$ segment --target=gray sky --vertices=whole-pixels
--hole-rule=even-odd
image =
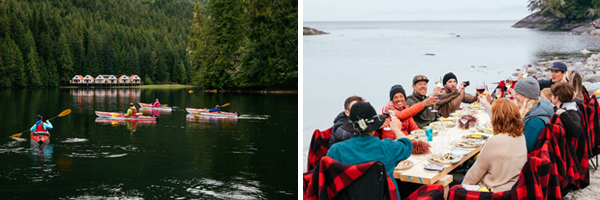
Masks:
[[[407,21],[430,20],[519,20],[530,14],[527,8],[527,0],[496,0],[492,1],[488,0],[415,0],[411,1],[401,0],[373,0],[369,1],[347,0],[303,0],[303,21]]]

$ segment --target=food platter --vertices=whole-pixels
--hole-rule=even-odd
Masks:
[[[404,160],[402,161],[396,166],[395,170],[401,170],[408,169],[412,167],[413,167],[414,163],[411,161],[408,160]]]
[[[482,143],[482,141],[477,139],[460,139],[462,140],[453,141],[452,144],[458,147],[471,148],[480,146]]]
[[[452,164],[460,162],[460,160],[463,158],[460,156],[454,155],[451,153],[445,153],[447,154],[439,155],[432,155],[428,157],[428,161],[433,162],[431,163],[448,164]]]

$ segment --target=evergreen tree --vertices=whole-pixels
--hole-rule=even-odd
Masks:
[[[36,51],[34,46],[31,46],[28,55],[28,59],[27,68],[29,76],[29,84],[32,86],[37,86],[35,87],[43,86],[39,70],[39,59]]]
[[[73,56],[72,56],[70,48],[66,38],[64,34],[60,34],[60,36],[58,40],[57,48],[56,50],[58,58],[57,59],[58,71],[60,79],[63,80],[67,81],[75,75],[73,72]]]
[[[130,46],[130,47],[127,53],[127,60],[129,63],[130,70],[131,74],[140,76],[140,68],[138,58],[138,53],[137,48],[133,47],[135,46]]]

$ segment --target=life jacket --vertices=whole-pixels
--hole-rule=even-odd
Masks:
[[[129,108],[132,109],[132,116],[135,116],[136,114],[136,110],[135,106],[133,106]]]
[[[34,132],[46,132],[46,130],[44,128],[44,124],[43,122],[41,123],[40,124],[36,126],[36,128]]]

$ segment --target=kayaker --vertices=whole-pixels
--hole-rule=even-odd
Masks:
[[[30,129],[31,132],[46,132],[47,129],[52,129],[53,127],[53,125],[47,119],[45,123],[41,120],[44,118],[40,115],[37,115],[36,119],[37,121]]]
[[[210,109],[209,112],[220,112],[221,110],[219,105],[216,105],[214,109]]]
[[[127,112],[124,116],[132,116],[136,115],[136,108],[133,103],[130,103],[130,107]]]
[[[157,97],[156,102],[150,107],[160,107],[161,105],[158,98]]]

